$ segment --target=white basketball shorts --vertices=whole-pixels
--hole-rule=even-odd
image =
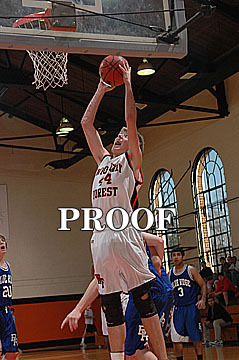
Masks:
[[[95,272],[95,276],[98,282],[99,293],[103,295],[122,291],[126,293],[134,288],[154,279],[155,277],[148,268],[148,259],[141,232],[138,231],[132,227],[128,227],[122,231],[113,231],[108,229],[102,232],[94,232],[91,241],[91,248]]]

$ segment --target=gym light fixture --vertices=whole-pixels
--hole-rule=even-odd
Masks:
[[[142,63],[140,64],[139,64],[137,72],[138,75],[143,76],[151,75],[155,73],[155,70],[152,64],[145,58],[144,58]]]
[[[60,125],[57,129],[56,131],[56,135],[61,136],[67,136],[70,132],[74,130],[74,128],[71,124],[67,118],[63,117],[60,121]]]

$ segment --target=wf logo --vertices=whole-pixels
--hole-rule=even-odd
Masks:
[[[141,336],[141,339],[139,340],[144,341],[144,340],[148,341],[148,336],[145,330],[143,325],[139,325],[139,328],[138,335]]]
[[[104,279],[99,275],[101,274],[95,274],[95,276],[97,280],[98,284],[102,286],[103,289],[104,287]]]
[[[12,335],[11,333],[11,341],[15,347],[16,345],[17,347],[18,341],[17,340],[17,336],[14,332]]]

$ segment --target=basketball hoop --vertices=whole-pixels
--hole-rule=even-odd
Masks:
[[[46,51],[32,50],[26,50],[30,57],[33,63],[34,69],[34,80],[32,84],[35,84],[37,90],[42,87],[45,91],[49,87],[55,88],[56,86],[62,87],[68,83],[67,70],[68,53]],[[31,29],[48,30],[52,30],[52,18],[47,18],[52,15],[51,9],[46,9],[45,11],[33,14],[28,15],[15,21],[12,27]]]

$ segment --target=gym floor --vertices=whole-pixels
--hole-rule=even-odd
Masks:
[[[49,350],[43,350],[29,351],[24,353],[19,356],[20,360],[39,360],[37,359],[52,360],[98,360],[109,359],[108,353],[106,349],[95,349],[75,350],[65,348],[64,350],[59,350],[55,349]],[[204,359],[211,360],[234,360],[239,359],[239,346],[234,346],[233,347],[211,348],[205,348],[205,354]],[[192,360],[197,358],[192,347],[186,347],[184,350],[184,360]],[[176,358],[172,349],[168,349],[169,360],[175,360]]]

